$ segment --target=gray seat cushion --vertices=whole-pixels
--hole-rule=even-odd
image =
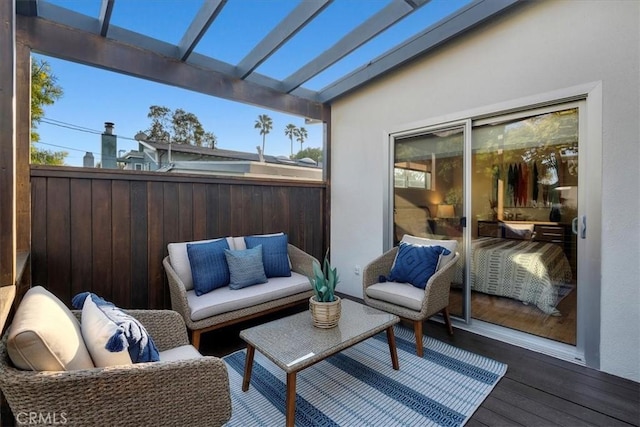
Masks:
[[[188,303],[191,310],[191,320],[196,321],[220,314],[245,308],[310,290],[311,286],[307,277],[293,271],[291,277],[280,277],[270,278],[266,283],[235,290],[225,287],[219,288],[200,296],[196,296],[195,291],[191,290],[186,292]]]
[[[421,310],[423,300],[425,296],[425,291],[414,286],[409,283],[387,282],[383,282],[372,285],[366,288],[366,295],[371,298],[387,302],[417,311]]]

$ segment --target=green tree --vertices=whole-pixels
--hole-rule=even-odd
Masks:
[[[272,130],[273,124],[272,119],[266,114],[261,114],[255,122],[254,128],[259,129],[259,132],[262,137],[262,153],[264,153],[266,136]]]
[[[296,139],[300,144],[300,149],[302,152],[302,146],[303,142],[307,139],[308,135],[307,130],[303,127],[299,127],[301,128],[296,129],[295,133]]]
[[[179,108],[174,111],[164,106],[151,105],[149,108],[148,118],[152,119],[151,126],[145,131],[150,141],[194,145],[200,147],[216,148],[217,141],[217,137],[211,132],[206,131],[196,115]]]
[[[31,164],[39,164],[60,166],[64,166],[65,159],[68,154],[66,151],[55,152],[55,151],[40,149],[37,148],[32,145],[30,149]]]
[[[153,105],[149,107],[147,117],[152,120],[150,128],[145,131],[150,141],[169,143],[171,136],[169,130],[170,129],[171,115],[171,111],[168,107]]]
[[[319,163],[321,162],[323,157],[322,154],[322,149],[320,148],[308,147],[303,150],[299,151],[293,158],[295,159],[310,158],[314,160]]]
[[[291,146],[291,152],[290,157],[293,158],[293,140],[296,135],[296,132],[298,128],[294,125],[292,124],[288,124],[285,128],[284,132],[285,136],[289,137]]]
[[[34,144],[40,141],[40,136],[36,130],[39,123],[44,116],[44,107],[53,104],[63,96],[63,89],[57,83],[57,78],[52,72],[49,63],[44,60],[32,58],[31,71],[31,140],[30,151],[31,163],[36,164],[63,165],[66,157],[68,153],[64,151],[59,152],[37,148]]]

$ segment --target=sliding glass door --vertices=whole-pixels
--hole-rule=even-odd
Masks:
[[[449,310],[452,316],[472,325],[476,321],[573,346],[578,345],[578,292],[579,254],[585,227],[579,201],[585,190],[580,190],[580,150],[579,101],[518,112],[461,121],[392,135],[391,145],[393,165],[392,224],[393,245],[397,245],[404,234],[437,239],[457,240],[461,255],[451,287]]]
[[[578,108],[572,105],[541,109],[476,121],[473,125],[471,171],[473,177],[471,211],[471,258],[471,317],[475,319],[567,344],[576,345],[577,299],[577,277],[578,167],[579,153]]]

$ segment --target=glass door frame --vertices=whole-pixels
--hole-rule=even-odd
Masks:
[[[471,167],[471,140],[472,120],[468,118],[429,126],[418,127],[408,130],[388,134],[388,155],[387,192],[386,209],[383,215],[385,233],[384,234],[383,243],[385,250],[389,250],[394,245],[394,192],[395,142],[399,139],[455,129],[462,129],[463,137],[462,155],[463,159],[462,171],[463,185],[463,209],[462,216],[464,223],[462,230],[462,244],[459,248],[459,252],[469,253],[471,241],[471,229],[468,222],[470,217],[471,187],[471,174],[467,172]],[[462,317],[452,315],[453,318],[461,320],[466,324],[470,323],[471,308],[469,303],[471,298],[470,281],[470,275],[466,273],[470,270],[470,256],[465,256],[465,270],[463,288],[463,310]]]
[[[579,118],[580,150],[579,169],[590,173],[580,175],[578,196],[581,206],[577,214],[581,218],[586,217],[586,239],[578,239],[578,250],[580,259],[578,275],[581,279],[582,292],[578,296],[577,344],[572,351],[548,347],[542,337],[538,343],[489,328],[481,330],[470,324],[469,319],[453,318],[453,322],[461,328],[562,359],[600,370],[600,349],[601,295],[600,291],[602,216],[602,121],[603,93],[602,82],[595,81],[584,84],[510,100],[436,117],[426,118],[417,122],[399,124],[384,132],[385,163],[387,168],[383,184],[383,249],[388,251],[393,245],[393,176],[394,140],[402,136],[412,135],[461,123],[547,107],[555,107],[572,102],[579,102]],[[469,218],[470,200],[468,191],[465,195],[465,216]],[[470,246],[470,227],[465,227],[466,241]],[[469,188],[470,172],[464,184]],[[469,286],[465,283],[466,289],[470,292]]]

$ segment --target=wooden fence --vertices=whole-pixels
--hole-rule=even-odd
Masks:
[[[31,213],[31,258],[32,284],[46,287],[68,304],[75,293],[89,290],[124,308],[170,308],[170,300],[162,260],[167,254],[167,243],[220,237],[268,233],[283,231],[289,235],[289,242],[320,259],[325,247],[325,209],[326,187],[324,183],[211,177],[67,168],[31,167]]]

